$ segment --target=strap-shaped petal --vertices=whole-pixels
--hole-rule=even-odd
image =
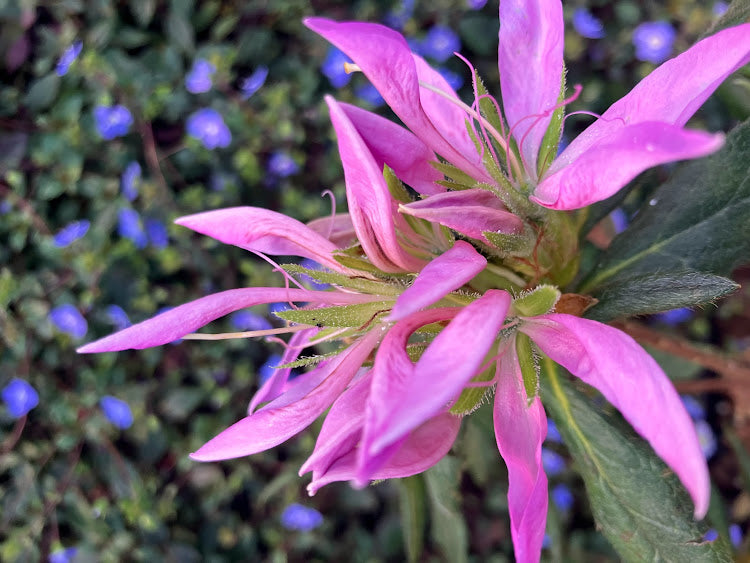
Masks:
[[[507,466],[509,483],[508,500],[511,523],[511,531],[516,559],[519,563],[539,561],[544,534],[548,505],[547,478],[541,462],[542,443],[547,431],[545,412],[538,396],[529,406],[514,339],[504,342],[505,349],[498,366],[498,378],[493,413],[495,433],[498,448]]]
[[[323,217],[312,220],[307,223],[308,227],[333,243],[340,248],[344,248],[349,246],[356,242],[357,236],[353,225],[349,213],[339,213],[328,217]]]
[[[289,288],[240,288],[209,295],[166,311],[152,318],[131,326],[94,342],[85,345],[78,349],[78,353],[94,353],[147,348],[172,342],[221,317],[237,310],[260,304],[289,301],[296,302],[302,301],[335,305],[362,303],[378,299],[378,296],[346,293],[334,291],[314,291]]]
[[[643,122],[618,129],[583,153],[568,166],[546,176],[536,189],[531,199],[543,206],[560,210],[577,209],[598,201],[604,200],[618,191],[641,172],[655,165],[685,159],[698,158],[714,152],[723,146],[724,134],[712,134],[684,129],[680,126],[661,122]]]
[[[400,179],[419,193],[428,195],[446,191],[443,187],[435,182],[443,179],[443,175],[430,165],[431,161],[437,161],[435,154],[418,138],[411,132],[397,124],[376,114],[346,103],[339,103],[340,107],[348,117],[369,148],[381,170],[384,164],[388,165]]]
[[[453,247],[427,264],[417,276],[412,285],[400,295],[395,304],[389,317],[391,321],[399,320],[442,299],[446,295],[467,283],[475,276],[484,269],[487,263],[486,259],[481,255],[469,244],[463,241],[456,241]]]
[[[500,23],[498,58],[504,114],[515,138],[520,144],[527,170],[535,176],[538,152],[552,116],[552,109],[557,104],[560,93],[563,68],[563,16],[561,3],[555,0],[500,0]],[[550,114],[538,119],[545,111]]]
[[[708,509],[710,486],[708,470],[692,421],[672,384],[658,365],[631,337],[612,327],[593,321],[563,314],[550,314],[526,320],[521,327],[547,356],[587,383],[600,391],[608,401],[618,409],[635,430],[649,442],[656,452],[679,477],[694,501],[696,518],[702,518]]]

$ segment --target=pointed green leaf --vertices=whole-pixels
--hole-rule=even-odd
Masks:
[[[562,368],[545,358],[543,362],[542,396],[547,410],[555,422],[576,463],[576,468],[583,478],[597,525],[625,561],[659,561],[730,562],[732,558],[726,541],[722,538],[709,543],[702,539],[708,528],[704,522],[694,522],[691,499],[677,478],[653,451],[618,415],[594,407],[593,401],[576,388]]]
[[[280,318],[297,324],[326,327],[358,327],[371,322],[377,315],[389,312],[393,305],[393,301],[381,301],[367,303],[319,308],[315,309],[292,309],[274,313]]]
[[[538,396],[540,387],[539,383],[540,369],[539,355],[534,347],[530,338],[524,333],[518,332],[515,337],[515,345],[521,371],[526,394],[529,405]]]
[[[590,276],[580,286],[578,293],[590,293],[619,277],[632,277],[657,271],[662,273],[689,270],[709,272],[720,275],[727,275],[750,254],[750,166],[747,156],[750,152],[750,120],[736,127],[728,136],[725,147],[713,156],[685,164],[653,194],[648,204],[641,209],[631,226],[613,241]]]
[[[399,501],[406,552],[409,562],[419,561],[422,555],[424,542],[424,533],[426,521],[426,496],[424,478],[422,474],[399,479]]]
[[[453,165],[447,163],[432,161],[428,163],[457,184],[463,186],[463,189],[467,189],[473,186],[477,182],[470,175]]]
[[[515,314],[520,316],[533,317],[543,315],[551,311],[561,296],[560,290],[553,286],[545,285],[537,287],[531,291],[526,292],[514,300],[512,304],[512,309]]]
[[[383,175],[390,193],[395,200],[404,203],[410,203],[414,201],[405,188],[403,184],[391,168],[386,165],[384,165]]]
[[[295,264],[286,264],[281,266],[285,271],[291,274],[304,274],[321,283],[329,284],[356,290],[359,292],[386,296],[391,295],[396,296],[401,294],[404,289],[402,286],[390,284],[384,282],[372,280],[363,277],[357,278],[351,278],[343,274],[327,271],[312,269]]]
[[[600,301],[586,312],[585,317],[604,322],[633,315],[651,314],[672,309],[706,304],[732,293],[738,289],[739,285],[729,279],[702,272],[683,272],[637,276],[633,278],[619,278],[610,284],[598,288],[592,295]]]
[[[465,563],[468,559],[468,535],[466,525],[460,509],[458,488],[460,481],[460,463],[454,458],[446,456],[440,462],[425,473],[428,497],[430,505],[431,529],[431,538],[442,549],[447,561],[454,563]]]
[[[565,91],[566,73],[564,68],[561,77],[561,87],[558,102],[560,105],[554,112],[547,130],[544,135],[538,155],[537,169],[540,177],[553,161],[557,153],[562,131],[564,112],[564,105],[561,104],[565,98]]]
[[[535,240],[523,235],[510,234],[487,231],[482,233],[489,242],[504,254],[515,256],[529,256],[533,249]]]

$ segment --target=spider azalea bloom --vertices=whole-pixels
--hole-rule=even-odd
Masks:
[[[564,111],[561,4],[553,1],[501,1],[500,68],[503,112],[475,75],[475,101],[466,106],[438,73],[410,51],[402,35],[380,25],[309,19],[305,23],[344,52],[364,72],[408,129],[358,108],[327,98],[344,170],[349,212],[304,224],[274,212],[250,207],[200,213],[176,221],[198,232],[263,255],[297,255],[320,263],[323,271],[284,265],[286,288],[238,288],[196,300],[80,348],[80,352],[103,352],[160,345],[179,338],[208,338],[291,334],[279,367],[252,398],[247,416],[191,454],[198,461],[230,459],[266,450],[294,436],[327,411],[316,446],[300,472],[312,472],[311,494],[329,482],[347,480],[360,487],[373,480],[413,475],[431,467],[449,451],[459,431],[461,417],[473,411],[493,387],[496,444],[508,468],[511,530],[518,562],[539,560],[547,511],[547,479],[541,465],[541,445],[546,433],[546,415],[539,397],[538,352],[542,353],[603,394],[648,442],[678,476],[694,500],[696,517],[705,515],[709,498],[708,472],[692,422],[670,382],[654,360],[628,336],[612,327],[563,312],[560,289],[577,273],[577,220],[560,210],[575,209],[608,197],[645,168],[664,162],[706,155],[721,146],[723,136],[682,129],[684,124],[725,77],[749,60],[750,25],[724,30],[658,68],[589,127],[555,159]],[[193,334],[194,330],[236,309],[280,300],[300,304],[278,315],[289,323],[284,328],[225,335]],[[310,291],[295,277],[303,274],[332,287],[326,291]],[[334,349],[325,355],[301,356],[302,350],[324,343]],[[292,367],[311,366],[306,373],[291,379]]]

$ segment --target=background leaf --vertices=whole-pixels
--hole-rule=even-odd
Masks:
[[[422,474],[404,478],[399,480],[399,503],[406,551],[409,561],[414,562],[419,560],[422,554],[424,543],[424,534],[426,510],[426,496],[424,478]]]
[[[431,530],[431,538],[439,545],[446,556],[446,560],[456,563],[467,562],[468,536],[466,526],[459,503],[460,463],[454,458],[446,456],[435,466],[425,473],[428,497],[430,504]]]

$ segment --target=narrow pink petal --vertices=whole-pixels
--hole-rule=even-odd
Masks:
[[[419,193],[428,195],[442,192],[446,189],[435,182],[443,179],[443,175],[430,165],[430,161],[437,161],[435,154],[418,138],[411,132],[395,123],[376,114],[345,103],[339,103],[340,107],[348,117],[367,145],[377,162],[379,169],[383,169],[383,164],[387,164],[400,179]]]
[[[656,452],[677,475],[693,498],[696,518],[702,518],[707,511],[710,494],[710,484],[708,471],[693,424],[672,384],[655,361],[629,336],[612,327],[593,321],[563,314],[549,314],[525,321],[520,329],[530,336],[543,352],[553,360],[601,392],[608,401],[618,409],[640,435],[648,441]]]
[[[371,331],[331,361],[313,371],[320,371],[326,374],[325,379],[312,389],[306,389],[304,396],[293,402],[289,402],[283,395],[260,410],[234,424],[211,440],[190,456],[195,461],[213,461],[240,457],[266,450],[285,441],[305,428],[324,412],[346,387],[377,344],[380,335],[378,331]],[[288,391],[293,393],[293,387]]]
[[[487,263],[486,259],[475,250],[473,246],[463,241],[457,241],[452,248],[428,263],[418,275],[412,285],[399,296],[388,319],[394,321],[400,320],[409,315],[440,300],[446,295],[467,283],[475,276],[484,269]]]
[[[380,269],[387,272],[419,271],[424,263],[404,250],[397,234],[394,219],[397,208],[383,176],[383,171],[378,165],[369,149],[346,114],[332,97],[327,96],[326,101],[329,107],[331,119],[338,138],[338,145],[345,176],[349,212],[360,242],[370,261]],[[402,230],[408,228],[403,220]]]
[[[235,207],[200,213],[179,218],[176,223],[225,243],[235,245],[245,249],[252,250],[274,255],[296,255],[309,258],[335,271],[349,273],[348,269],[342,267],[332,256],[337,246],[299,221],[270,210],[251,207]]]
[[[498,58],[503,106],[506,119],[520,145],[529,173],[536,177],[537,159],[542,140],[551,120],[552,110],[559,100],[563,68],[563,16],[561,3],[553,0],[500,0],[500,24]],[[537,121],[536,117],[546,112],[550,113]]]
[[[452,446],[460,428],[460,418],[444,412],[427,421],[412,431],[395,453],[371,476],[372,480],[406,477],[420,473],[432,467],[446,455]],[[357,453],[355,449],[337,459],[323,474],[314,478],[308,486],[309,495],[313,495],[323,486],[331,482],[355,479],[357,467]]]
[[[400,206],[401,212],[432,222],[439,223],[469,237],[480,240],[486,244],[490,244],[482,232],[517,233],[522,230],[522,222],[520,218],[506,210],[501,200],[489,191],[477,188],[467,190],[446,192],[441,194],[437,194],[415,202]]]
[[[498,381],[494,405],[494,426],[498,448],[507,466],[509,483],[508,498],[511,526],[511,533],[514,545],[516,562],[539,562],[544,534],[548,504],[547,478],[541,463],[541,447],[547,431],[546,416],[538,396],[529,406],[515,346],[515,339],[510,339],[498,367]]]
[[[642,122],[616,131],[582,154],[569,165],[554,173],[548,174],[538,186],[531,199],[543,206],[560,210],[578,209],[595,202],[603,200],[614,194],[644,170],[659,164],[685,159],[698,158],[714,152],[723,146],[724,135],[689,130],[662,122]]]
[[[216,319],[237,310],[259,304],[290,301],[294,302],[306,301],[329,304],[345,304],[360,303],[377,300],[378,296],[354,294],[332,291],[316,291],[280,288],[264,288],[242,288],[216,293],[176,307],[147,320],[79,348],[78,353],[94,353],[146,348],[169,343],[190,333]]]
[[[506,291],[490,290],[483,296],[461,310],[430,344],[414,367],[413,372],[405,381],[400,382],[401,392],[372,403],[372,410],[377,412],[377,417],[365,428],[365,438],[372,437],[372,441],[362,440],[367,447],[366,455],[374,455],[440,411],[457,395],[480,368],[505,319],[511,300],[510,295]],[[382,359],[379,352],[375,361],[376,370]],[[373,399],[375,399],[375,378],[373,384]],[[374,378],[380,377],[376,371]]]
[[[262,385],[253,397],[248,407],[248,415],[252,413],[259,404],[273,400],[279,396],[284,390],[287,384],[292,368],[276,368],[273,373]],[[316,327],[294,333],[290,339],[289,344],[279,362],[279,365],[290,363],[296,360],[300,354],[305,349],[301,346],[311,339],[321,330]]]
[[[322,36],[350,57],[377,89],[394,112],[412,132],[434,151],[480,181],[486,181],[488,176],[484,168],[476,165],[476,149],[469,155],[464,155],[440,134],[421,105],[419,79],[415,62],[406,40],[397,32],[382,25],[356,22],[339,23],[323,18],[310,18],[303,20],[306,26]],[[455,124],[455,128],[466,128],[463,120]],[[446,107],[451,103],[445,100]]]
[[[750,23],[726,29],[700,41],[680,55],[664,63],[648,75],[626,95],[611,106],[606,112],[571,143],[549,169],[554,172],[574,161],[591,147],[607,139],[621,129],[627,126],[647,121],[660,121],[679,126],[684,125],[724,80],[735,71],[750,62]]]
[[[356,242],[357,236],[349,214],[347,213],[341,213],[326,217],[322,217],[308,222],[307,226],[312,230],[329,240],[339,248],[345,248]]]

